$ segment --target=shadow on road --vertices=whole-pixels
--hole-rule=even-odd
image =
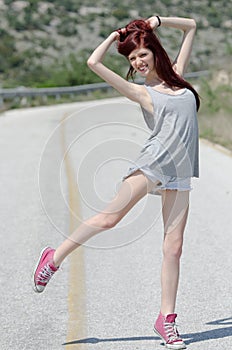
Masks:
[[[220,339],[232,336],[232,327],[221,327],[210,330],[197,333],[192,333],[181,335],[187,345],[190,344],[209,340],[216,339]],[[106,342],[127,342],[140,341],[144,341],[161,340],[157,337],[151,336],[137,336],[133,337],[129,337],[107,338],[95,338],[95,337],[76,340],[62,344],[66,346],[68,345],[79,344],[94,344]],[[208,325],[232,325],[232,317],[221,319],[205,323]]]
[[[232,325],[232,317],[227,318],[221,319],[206,323],[208,325]]]
[[[83,344],[93,344],[105,342],[126,342],[131,341],[129,342],[136,341],[157,340],[159,340],[159,338],[158,337],[150,336],[139,336],[135,337],[113,338],[88,338],[77,340],[72,341],[67,343],[62,344],[64,345]]]
[[[232,327],[227,327],[223,328],[218,328],[207,331],[202,332],[198,333],[193,333],[181,335],[187,345],[190,344],[204,341],[216,339],[220,339],[232,336]]]

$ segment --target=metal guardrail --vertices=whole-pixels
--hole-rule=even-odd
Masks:
[[[71,94],[80,93],[94,91],[98,89],[102,89],[111,87],[108,84],[104,83],[96,83],[94,84],[88,84],[77,86],[66,87],[44,88],[32,88],[20,87],[12,89],[0,89],[0,96],[4,99],[9,99],[17,97],[33,97],[45,95],[50,96],[54,95],[55,97],[56,95]]]
[[[102,82],[104,83],[85,84],[85,85],[66,87],[44,88],[32,88],[20,87],[12,89],[0,89],[0,104],[4,102],[5,99],[11,99],[27,97],[48,96],[54,96],[58,97],[62,95],[69,94],[75,94],[86,93],[98,90],[99,89],[106,89],[113,88],[109,84]],[[185,75],[186,78],[197,78],[208,75],[210,71],[199,71],[197,72],[192,72]],[[138,79],[137,83],[142,83],[142,81]]]

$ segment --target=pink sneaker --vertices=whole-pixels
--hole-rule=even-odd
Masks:
[[[43,249],[41,253],[35,269],[33,279],[34,287],[34,291],[40,293],[44,290],[47,284],[52,276],[58,269],[58,268],[54,266],[53,261],[53,257],[55,250],[49,247],[47,247]]]
[[[177,314],[170,314],[165,317],[165,316],[161,314],[161,311],[155,323],[154,327],[154,331],[158,336],[162,338],[165,344],[166,348],[171,349],[186,349],[186,345],[185,344],[179,335],[175,322],[175,320],[177,316]]]

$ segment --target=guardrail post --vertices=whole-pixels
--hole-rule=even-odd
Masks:
[[[27,106],[27,97],[25,96],[23,96],[20,103],[22,106]]]
[[[0,108],[2,108],[4,104],[4,100],[2,96],[0,94]]]
[[[47,95],[43,94],[42,96],[42,100],[45,104],[46,103],[48,99]]]

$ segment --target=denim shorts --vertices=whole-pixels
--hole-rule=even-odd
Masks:
[[[153,182],[157,184],[154,190],[153,189],[150,193],[154,194],[158,194],[162,190],[171,190],[186,191],[190,191],[192,190],[191,183],[191,177],[179,178],[181,177],[162,176],[162,178],[159,178],[159,176],[156,177],[149,167],[144,166],[139,169],[139,170],[143,172],[146,177]]]

